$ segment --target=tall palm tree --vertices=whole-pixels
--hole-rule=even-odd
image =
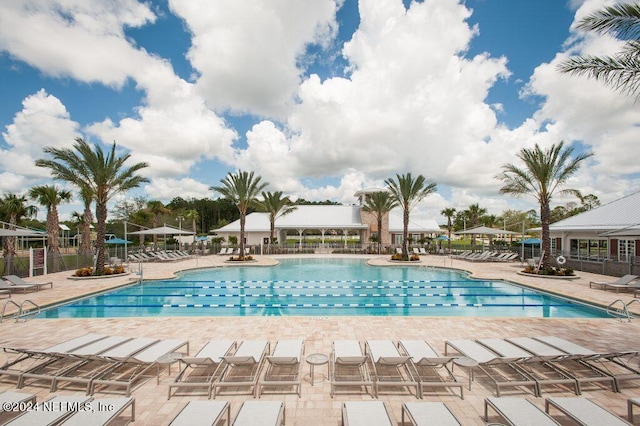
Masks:
[[[580,198],[580,191],[573,189],[563,188],[571,177],[578,171],[582,162],[593,154],[586,152],[572,156],[574,151],[572,147],[564,148],[564,140],[544,150],[536,144],[533,149],[523,148],[516,156],[525,164],[522,168],[512,164],[506,164],[502,166],[503,172],[496,177],[506,184],[500,189],[501,193],[519,196],[530,194],[536,198],[540,207],[540,216],[542,231],[542,251],[547,255],[542,258],[542,266],[546,269],[551,268],[550,253],[550,242],[549,229],[551,214],[550,204],[554,195],[574,195]]]
[[[410,172],[404,175],[396,174],[396,179],[391,178],[384,180],[391,194],[392,199],[403,209],[403,234],[402,253],[403,259],[408,260],[409,256],[408,247],[409,243],[408,238],[409,214],[413,207],[427,196],[435,192],[438,189],[436,183],[427,183],[426,178],[420,174],[414,179]]]
[[[91,210],[91,204],[93,200],[93,194],[91,189],[87,184],[79,188],[79,196],[83,203],[84,209],[82,215],[82,228],[81,239],[79,247],[79,254],[82,256],[89,256],[92,254],[91,241],[91,225],[93,221],[93,216]]]
[[[47,209],[47,220],[46,218],[47,228],[48,251],[53,259],[53,268],[54,272],[58,272],[59,268],[60,252],[59,231],[59,224],[58,205],[65,202],[69,202],[72,198],[71,191],[61,189],[54,185],[39,185],[30,189],[29,196]]]
[[[7,193],[0,201],[0,213],[2,220],[9,223],[9,229],[14,230],[16,225],[24,218],[33,217],[37,214],[37,208],[32,205],[27,205],[27,197],[21,196],[11,193]],[[4,264],[4,274],[9,275],[14,273],[14,263],[13,261],[16,254],[17,237],[3,237]]]
[[[147,202],[146,210],[151,214],[152,218],[152,227],[156,229],[159,225],[159,220],[162,215],[171,213],[170,209],[166,208],[162,202],[157,200],[152,200]],[[157,239],[158,237],[155,233],[153,236],[153,244],[154,250],[157,249]]]
[[[377,222],[378,242],[378,254],[381,254],[381,247],[382,243],[381,239],[382,233],[382,226],[383,218],[394,208],[398,206],[397,200],[393,198],[389,192],[384,191],[380,191],[369,194],[371,195],[365,197],[365,201],[362,207],[364,211],[371,213],[375,216]]]
[[[229,173],[221,182],[222,186],[212,187],[210,189],[217,192],[235,204],[239,211],[240,215],[240,232],[239,251],[241,260],[244,257],[246,216],[249,208],[256,205],[258,194],[269,184],[265,182],[261,182],[261,176],[254,176],[254,172],[248,172],[240,170],[235,174]]]
[[[105,259],[105,237],[107,214],[107,203],[115,194],[128,191],[150,180],[137,174],[139,170],[147,167],[147,163],[137,163],[129,167],[125,167],[125,162],[130,158],[130,154],[116,156],[116,146],[115,141],[110,150],[105,153],[99,145],[95,144],[93,148],[81,138],[76,138],[73,149],[49,147],[44,148],[45,153],[51,155],[53,159],[39,159],[35,161],[36,166],[50,169],[54,178],[72,183],[79,188],[86,186],[90,189],[96,205],[96,218],[97,222],[96,237],[96,267],[93,275],[103,275]]]
[[[283,191],[269,192],[261,192],[262,200],[258,201],[258,207],[269,214],[270,226],[270,236],[268,246],[268,252],[270,253],[272,244],[275,238],[275,223],[277,219],[290,213],[297,209],[293,204],[289,197],[283,197]]]
[[[448,248],[450,254],[451,252],[451,239],[452,223],[452,219],[456,213],[456,209],[454,208],[446,208],[441,211],[441,215],[445,216],[447,219],[448,241]]]
[[[185,211],[185,218],[192,221],[192,230],[194,233],[194,238],[196,237],[197,233],[197,222],[200,216],[198,210],[194,209],[190,209]]]
[[[479,226],[481,217],[487,213],[487,209],[480,207],[478,203],[476,203],[471,205],[464,211],[467,222],[467,228],[473,228]],[[472,234],[471,239],[471,244],[474,249],[475,246],[475,234]]]
[[[622,51],[612,56],[605,56],[601,57],[588,55],[572,57],[559,64],[558,68],[561,72],[576,75],[585,75],[601,81],[619,91],[640,100],[640,3],[620,3],[615,5],[608,6],[587,16],[580,21],[577,28],[601,34],[609,33],[609,34],[626,40]]]

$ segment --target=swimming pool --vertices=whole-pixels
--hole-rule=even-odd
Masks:
[[[500,317],[591,318],[606,318],[606,313],[600,309],[505,282],[470,279],[466,273],[454,270],[409,266],[368,266],[364,260],[337,258],[316,259],[283,259],[277,267],[236,267],[205,269],[182,272],[175,280],[147,281],[69,303],[42,312],[40,318],[171,316],[262,316],[266,315],[309,316],[475,316]]]

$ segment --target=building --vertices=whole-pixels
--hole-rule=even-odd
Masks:
[[[355,195],[358,199],[357,205],[300,205],[292,212],[277,219],[275,223],[275,232],[277,241],[282,242],[286,240],[286,236],[294,233],[298,236],[301,244],[306,231],[313,231],[320,236],[322,246],[341,238],[346,242],[346,236],[357,234],[361,243],[369,243],[373,235],[378,235],[377,222],[374,215],[363,211],[362,207],[368,194],[385,190],[377,188],[371,188],[366,190],[358,191]],[[268,213],[255,212],[247,215],[245,225],[245,243],[249,245],[265,245],[269,244],[270,228],[269,217]],[[382,229],[382,245],[394,245],[401,244],[403,228],[401,212],[393,211],[383,218]],[[413,242],[443,232],[435,220],[411,220],[409,230]],[[224,237],[227,242],[230,235],[239,238],[241,221],[237,220],[214,231],[218,236]]]
[[[550,225],[551,251],[556,255],[563,255],[572,262],[573,268],[579,264],[579,269],[600,273],[610,271],[614,276],[623,273],[628,273],[630,265],[637,265],[640,254],[640,191],[609,203]]]

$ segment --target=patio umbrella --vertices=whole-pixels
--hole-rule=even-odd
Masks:
[[[165,242],[165,248],[166,246],[166,239],[167,235],[194,235],[194,232],[171,227],[166,225],[165,226],[132,232],[128,233],[131,235],[163,235]]]
[[[105,245],[111,245],[115,246],[120,245],[124,245],[124,252],[126,255],[126,248],[127,244],[132,244],[132,242],[119,238],[111,238],[113,239],[105,240]],[[116,249],[116,257],[117,255],[117,247]],[[122,256],[125,257],[127,256]]]
[[[448,241],[449,239],[448,237],[444,235],[441,235],[434,239],[437,241]]]
[[[530,245],[539,245],[541,244],[541,240],[537,238],[528,238],[526,239],[521,241],[521,244]]]

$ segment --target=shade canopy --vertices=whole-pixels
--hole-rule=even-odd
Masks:
[[[539,245],[541,244],[541,240],[537,238],[528,238],[519,242],[522,244],[529,245]]]
[[[114,239],[105,240],[105,244],[110,245],[128,244],[132,244],[132,242],[119,238],[112,238]]]
[[[200,236],[195,239],[198,241],[207,241],[208,239],[208,237],[204,236]]]
[[[0,237],[44,237],[48,236],[45,233],[23,229],[9,230],[11,229],[0,229]]]
[[[448,237],[444,235],[441,235],[434,239],[437,241],[446,241],[450,239]]]
[[[475,228],[474,228],[463,231],[456,232],[456,234],[467,234],[465,235],[473,234],[477,235],[481,234],[486,235],[519,235],[520,233],[512,231],[505,230],[487,227],[485,226],[480,226]]]
[[[193,235],[194,232],[183,230],[176,228],[170,227],[165,225],[165,226],[149,229],[138,231],[128,233],[131,235]]]

